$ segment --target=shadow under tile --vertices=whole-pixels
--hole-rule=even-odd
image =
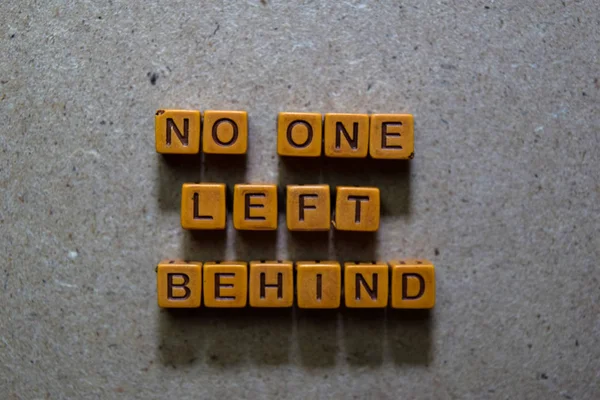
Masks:
[[[386,328],[387,346],[393,357],[395,363],[401,365],[428,365],[432,360],[432,348],[433,310],[400,310],[388,308],[386,316]]]
[[[335,254],[331,255],[333,258],[341,263],[348,261],[363,262],[368,262],[375,261],[376,256],[377,236],[377,232],[354,232],[333,230],[333,242]]]
[[[207,261],[214,261],[223,260],[226,251],[227,231],[225,230],[188,230],[184,232],[182,248],[184,259],[188,260]]]
[[[342,339],[343,337],[346,353],[346,361],[350,364],[358,365],[377,366],[382,364],[385,338],[385,309],[358,309],[342,307],[340,310],[342,317]]]
[[[235,249],[236,259],[249,261],[256,260],[272,260],[276,258],[277,231],[241,231],[235,231],[235,233],[233,245]]]
[[[166,211],[179,211],[181,204],[181,190],[184,183],[201,181],[202,159],[201,155],[177,155],[167,154],[163,155],[157,154],[157,163],[159,186],[159,191],[157,200],[161,210]]]
[[[358,159],[324,158],[323,171],[324,181],[332,187],[332,198],[335,197],[335,187],[340,186],[372,186],[380,189],[381,211],[381,216],[393,216],[409,214],[411,207],[411,171],[413,160],[381,160],[368,158]]]
[[[295,309],[296,321],[296,336],[299,346],[301,364],[307,367],[331,367],[335,365],[337,354],[339,352],[338,333],[338,310],[317,310]]]

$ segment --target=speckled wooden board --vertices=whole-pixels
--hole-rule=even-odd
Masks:
[[[600,15],[597,1],[288,1],[20,1],[0,3],[0,246],[0,397],[10,399],[319,398],[600,399],[600,142]],[[415,256],[432,259],[437,269],[437,304],[432,313],[359,312],[345,309],[329,313],[207,310],[197,313],[168,313],[157,308],[154,267],[161,258],[220,259],[301,259],[372,260]],[[230,222],[224,234],[184,232],[178,223],[181,183],[197,180],[223,183],[258,182],[377,186],[381,189],[382,217],[380,230],[374,235],[291,235],[281,212],[277,233],[237,233]],[[415,159],[400,165],[360,160],[280,160],[276,153],[276,118],[279,111],[413,113],[415,120]],[[250,139],[247,157],[233,161],[226,157],[164,158],[154,151],[154,113],[157,108],[238,109],[249,112]]]

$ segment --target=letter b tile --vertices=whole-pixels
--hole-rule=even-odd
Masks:
[[[193,261],[189,262],[170,260],[166,260],[159,263],[156,270],[157,274],[157,297],[159,307],[166,308],[195,308],[200,307],[201,301],[202,279],[202,263]]]
[[[393,308],[410,309],[431,309],[435,304],[435,276],[434,265],[430,262],[426,260],[402,260],[400,261],[390,261],[392,277],[392,295],[391,304]]]

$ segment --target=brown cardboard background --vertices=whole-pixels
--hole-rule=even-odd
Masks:
[[[434,398],[599,398],[600,342],[600,278],[599,59],[600,15],[595,1],[327,1],[132,2],[22,1],[0,4],[0,248],[2,256],[0,304],[0,387],[5,398]],[[233,259],[308,259],[371,260],[413,256],[430,258],[437,266],[437,305],[431,315],[343,310],[329,313],[204,310],[198,314],[161,312],[156,305],[154,267],[161,258]],[[228,183],[255,182],[373,185],[382,189],[382,226],[375,235],[293,235],[286,230],[283,211],[277,233],[236,233],[230,223],[226,234],[188,234],[179,225],[180,184],[197,180]],[[278,111],[357,112],[411,112],[415,118],[415,159],[408,163],[319,160],[280,160],[276,153],[276,119]],[[154,152],[154,110],[167,108],[238,109],[249,111],[249,150],[246,158],[162,157]]]

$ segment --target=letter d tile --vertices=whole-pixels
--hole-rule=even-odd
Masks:
[[[392,289],[391,304],[393,308],[408,309],[431,309],[435,304],[435,276],[434,265],[430,262],[426,260],[402,260],[400,261],[390,261],[392,277]]]

